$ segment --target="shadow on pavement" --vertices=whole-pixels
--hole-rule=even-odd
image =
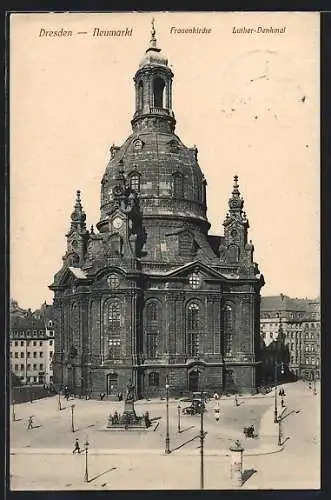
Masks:
[[[257,472],[257,470],[253,469],[247,469],[243,472],[242,477],[242,484],[244,484],[253,474]]]
[[[289,436],[285,438],[285,440],[280,443],[281,446],[285,445],[285,444],[290,438],[290,436]]]
[[[197,435],[176,447],[177,448],[172,448],[172,452],[177,450],[181,448],[187,444],[193,441],[199,437],[198,435]]]
[[[112,467],[103,472],[97,475],[92,478],[89,479],[88,482],[89,483],[97,479],[103,475],[113,470],[115,470],[118,468],[116,467]]]
[[[301,408],[300,410],[292,410],[289,412],[285,414],[286,413],[282,414],[282,415],[279,419],[279,421],[283,421],[284,420],[289,416],[294,413],[296,414],[301,412]]]
[[[192,425],[190,426],[180,430],[180,433],[182,433],[191,429],[195,427],[196,426]]]

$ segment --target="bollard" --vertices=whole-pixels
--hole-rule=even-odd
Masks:
[[[243,467],[243,453],[244,449],[239,440],[236,440],[233,445],[229,448],[230,452],[231,464],[231,470],[230,468],[232,485],[235,487],[241,487],[243,483],[243,475],[242,471]]]

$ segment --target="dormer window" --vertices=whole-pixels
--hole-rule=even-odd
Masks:
[[[110,149],[110,152],[111,158],[114,158],[116,154],[117,151],[119,151],[120,147],[113,145],[112,145]]]
[[[179,149],[179,145],[177,141],[173,140],[168,143],[168,144],[170,152],[175,153],[177,153]]]
[[[135,172],[129,175],[129,177],[130,187],[132,191],[139,192],[140,190],[140,174],[137,172]]]
[[[144,143],[140,139],[136,139],[138,140],[134,141],[133,145],[134,151],[141,151],[143,148]]]

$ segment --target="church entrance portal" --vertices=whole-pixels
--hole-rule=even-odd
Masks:
[[[107,395],[114,395],[118,394],[118,375],[116,374],[108,374],[107,377]]]
[[[189,373],[188,382],[188,386],[189,391],[193,392],[197,392],[199,389],[199,385],[200,373],[198,370],[194,370]]]

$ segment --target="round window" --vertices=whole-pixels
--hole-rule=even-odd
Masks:
[[[119,286],[120,282],[119,276],[115,274],[112,274],[108,277],[107,282],[110,288],[115,288]]]
[[[189,278],[189,283],[191,287],[191,288],[195,289],[200,287],[201,285],[201,280],[202,282],[200,275],[197,273],[192,273]]]

